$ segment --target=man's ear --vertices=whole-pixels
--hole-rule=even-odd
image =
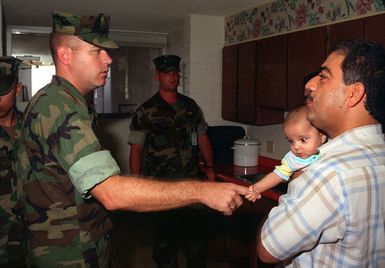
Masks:
[[[66,46],[59,46],[56,51],[58,60],[60,62],[64,65],[69,65],[71,61],[72,52],[71,48],[70,48]]]
[[[17,98],[19,96],[21,92],[22,85],[19,81],[16,85],[16,87],[15,92]]]
[[[356,82],[354,83],[348,87],[347,104],[349,107],[353,107],[360,103],[364,98],[366,93],[365,92],[365,86],[360,82]]]

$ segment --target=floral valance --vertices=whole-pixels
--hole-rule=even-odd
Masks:
[[[225,44],[231,44],[256,39],[270,35],[289,32],[309,27],[336,22],[344,20],[373,15],[385,11],[385,0],[336,0],[332,1],[328,0],[279,0],[258,7],[246,10],[234,15],[225,18]]]

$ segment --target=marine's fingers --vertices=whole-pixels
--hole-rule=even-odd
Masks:
[[[247,187],[239,185],[234,184],[235,189],[234,187],[234,189],[238,194],[243,195],[251,194],[254,192]]]

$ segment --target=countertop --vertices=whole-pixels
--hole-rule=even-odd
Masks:
[[[221,181],[230,182],[245,186],[251,185],[268,173],[272,171],[276,165],[280,164],[281,161],[261,156],[260,155],[257,167],[250,168],[244,169],[246,168],[225,164],[218,164],[215,166],[215,170],[217,177],[217,179]],[[281,184],[272,189],[266,191],[261,193],[263,197],[270,199],[273,201],[278,202],[279,197],[287,192],[287,183],[281,183]],[[242,172],[246,170],[248,172]]]

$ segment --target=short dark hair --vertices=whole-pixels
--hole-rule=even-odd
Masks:
[[[341,65],[345,85],[349,85],[356,82],[360,82],[364,85],[366,94],[366,100],[365,107],[369,114],[375,118],[379,122],[384,125],[385,121],[385,48],[380,44],[362,40],[352,40],[346,40],[339,43],[335,46],[332,52],[340,53],[341,52],[346,56]]]
[[[63,35],[53,32],[49,34],[49,46],[51,54],[54,64],[58,63],[57,62],[57,51],[56,51],[59,46],[65,44],[70,47],[73,48],[75,45],[75,41],[77,38],[76,36],[72,35]]]

